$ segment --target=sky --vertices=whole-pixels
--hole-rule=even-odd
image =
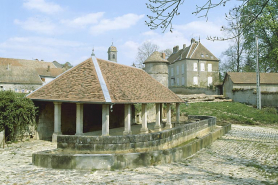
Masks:
[[[151,11],[146,6],[147,0],[58,0],[0,0],[0,10],[1,14],[0,19],[1,24],[0,31],[0,57],[8,58],[27,59],[37,59],[51,62],[55,60],[61,63],[69,62],[74,66],[90,57],[93,47],[97,58],[108,59],[107,52],[112,43],[117,47],[118,53],[118,63],[128,65],[132,65],[136,60],[138,49],[144,42],[149,41],[158,45],[160,50],[171,49],[178,44],[182,48],[183,44],[190,45],[191,38],[198,40],[200,36],[201,43],[206,47],[217,57],[221,60],[221,53],[227,49],[231,41],[218,41],[214,42],[206,40],[207,36],[223,36],[224,33],[220,32],[221,26],[226,25],[225,14],[233,7],[235,2],[231,1],[224,8],[223,6],[212,9],[208,15],[208,20],[192,14],[196,9],[196,5],[202,6],[207,0],[192,1],[186,0],[180,7],[180,15],[173,20],[173,25],[174,31],[171,33],[168,28],[163,34],[162,29],[152,30],[145,24],[146,19],[148,21],[147,15],[151,15]]]

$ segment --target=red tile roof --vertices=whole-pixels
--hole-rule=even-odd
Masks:
[[[167,103],[184,102],[177,95],[154,79],[144,71],[140,69],[111,62],[100,59],[96,59],[107,87],[111,99],[111,103]],[[27,97],[34,100],[57,101],[91,103],[106,103],[96,70],[96,67],[93,62],[92,57],[83,62],[59,76],[54,80],[30,94]]]

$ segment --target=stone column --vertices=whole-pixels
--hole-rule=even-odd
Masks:
[[[130,135],[132,134],[131,127],[131,105],[129,104],[125,104],[124,107],[124,112],[125,124],[125,128],[123,134],[124,135]]]
[[[109,136],[109,105],[107,104],[103,104],[102,107],[102,136]]]
[[[142,119],[142,128],[140,129],[140,133],[144,134],[147,133],[148,133],[147,122],[147,104],[142,104],[142,111],[141,109],[142,113],[142,117],[141,115]]]
[[[176,103],[176,124],[180,124],[180,120],[179,122],[180,118],[180,104],[178,103]]]
[[[52,136],[52,142],[57,142],[57,136],[62,134],[61,129],[61,102],[54,102],[54,132]]]
[[[162,124],[163,114],[163,103],[161,103],[160,106],[160,121]]]
[[[167,103],[167,120],[165,128],[168,129],[172,128],[171,119],[171,104],[169,103]]]
[[[77,103],[76,104],[76,134],[74,135],[82,135],[83,133],[83,104]]]
[[[160,116],[160,103],[156,103],[156,123],[154,129],[156,131],[161,131],[161,127],[160,122],[161,121],[160,118],[161,114]]]

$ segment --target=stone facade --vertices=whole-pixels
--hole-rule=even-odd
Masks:
[[[188,48],[184,45],[183,49],[179,50],[179,46],[175,46],[173,49],[173,54],[169,56],[168,61],[170,62],[169,69],[169,87],[206,87],[211,86],[218,82],[219,82],[219,60],[208,50],[200,42],[198,42],[193,39],[191,40],[191,44]]]

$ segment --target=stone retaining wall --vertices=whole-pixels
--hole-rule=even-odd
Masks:
[[[197,122],[181,125],[177,127],[170,129],[158,132],[153,133],[136,135],[118,136],[87,136],[65,135],[58,136],[57,141],[57,148],[67,150],[79,151],[94,153],[112,153],[142,152],[146,151],[163,150],[175,147],[198,136],[203,135],[211,130],[215,127],[216,123],[216,118],[207,116],[189,116],[189,119],[194,120],[198,120]]]
[[[138,153],[112,154],[65,154],[61,155],[61,154],[50,151],[45,151],[36,153],[32,155],[32,160],[35,165],[43,167],[61,169],[77,169],[88,170],[105,169],[112,170],[110,169],[133,168],[143,166],[155,165],[169,163],[183,159],[192,155],[203,148],[209,146],[214,141],[226,133],[231,129],[231,124],[226,125],[216,129],[204,136],[200,138],[183,145],[165,150],[161,150]]]

